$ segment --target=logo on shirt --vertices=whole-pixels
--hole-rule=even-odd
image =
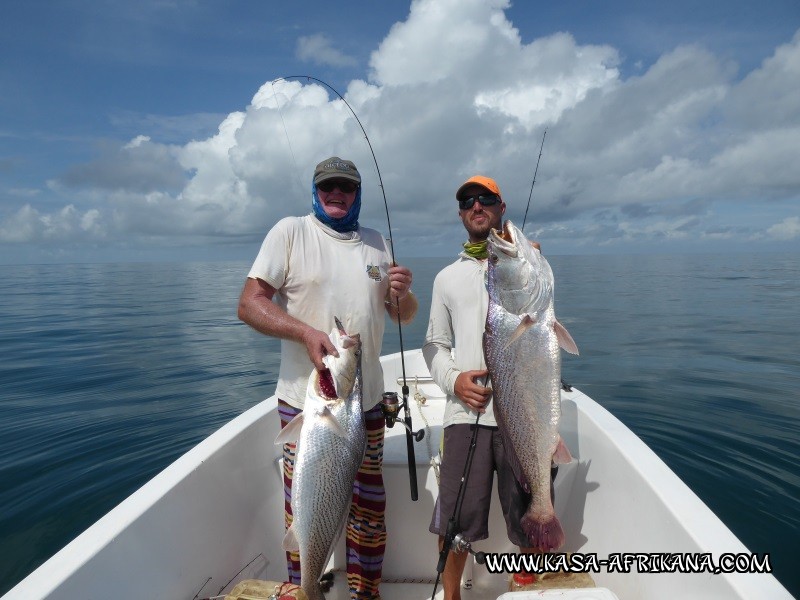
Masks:
[[[371,265],[366,266],[366,271],[369,278],[379,282],[381,281],[381,275],[379,266]]]

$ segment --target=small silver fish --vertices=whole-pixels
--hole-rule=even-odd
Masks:
[[[516,477],[532,495],[531,503],[520,521],[531,546],[546,552],[559,548],[564,542],[565,537],[551,500],[551,464],[571,461],[571,455],[559,437],[560,405],[560,347],[577,355],[578,350],[571,336],[556,318],[554,310],[554,278],[549,264],[539,252],[510,221],[506,221],[502,232],[492,229],[488,239],[488,281],[489,303],[483,342],[485,358],[492,382],[495,416]]]
[[[337,329],[333,329],[329,337],[340,355],[323,357],[328,370],[322,372],[314,370],[309,379],[303,412],[293,419],[277,436],[275,444],[297,442],[291,500],[293,519],[283,541],[283,549],[300,553],[301,587],[309,600],[324,600],[320,579],[344,527],[351,503],[355,478],[363,459],[366,445],[366,432],[362,406],[361,343],[359,334],[348,335],[337,318]]]

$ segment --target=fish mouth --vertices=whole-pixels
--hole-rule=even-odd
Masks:
[[[506,220],[503,225],[502,233],[500,235],[501,238],[511,244],[515,244],[516,240],[515,241],[513,231],[510,226],[511,223],[510,220]]]
[[[335,384],[330,369],[326,369],[318,372],[317,389],[320,395],[325,398],[331,400],[337,399],[337,394]]]
[[[514,232],[510,220],[506,220],[501,230],[498,230],[492,227],[490,234],[490,240],[497,249],[512,257],[516,257],[517,253],[516,240],[514,236]]]

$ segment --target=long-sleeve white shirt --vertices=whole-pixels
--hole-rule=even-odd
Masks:
[[[486,286],[487,260],[478,260],[462,252],[457,260],[438,273],[434,281],[429,322],[423,350],[423,354],[434,380],[447,395],[447,400],[443,425],[475,422],[477,414],[454,395],[455,380],[462,371],[485,369],[482,341],[488,306],[488,292]],[[486,406],[486,413],[480,416],[480,425],[496,426],[491,399]]]

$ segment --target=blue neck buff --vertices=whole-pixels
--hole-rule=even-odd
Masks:
[[[332,218],[325,212],[319,199],[316,186],[312,179],[312,207],[315,217],[324,224],[338,232],[346,232],[355,231],[359,228],[358,220],[361,203],[361,187],[357,187],[356,196],[354,202],[344,217],[338,219]]]

